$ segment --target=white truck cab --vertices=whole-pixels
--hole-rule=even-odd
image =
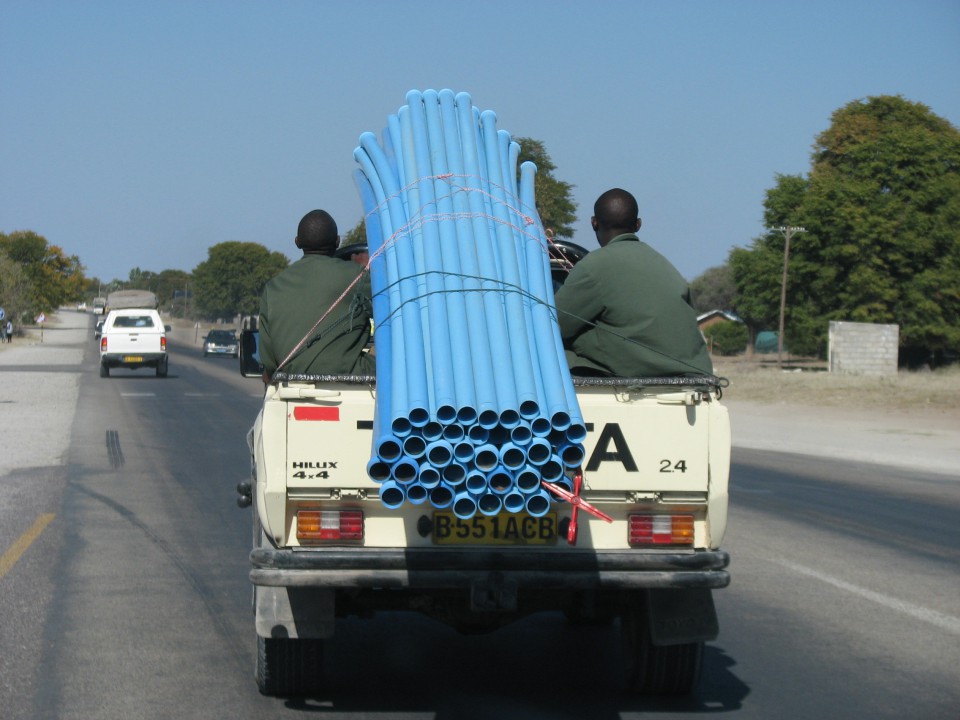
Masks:
[[[99,339],[100,355],[100,377],[109,377],[111,369],[122,368],[136,369],[142,367],[154,367],[157,377],[166,377],[168,373],[168,359],[166,349],[166,329],[157,310],[150,308],[123,308],[109,311],[105,318]]]

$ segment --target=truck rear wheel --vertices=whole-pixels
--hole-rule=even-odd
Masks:
[[[627,688],[631,692],[647,695],[688,695],[695,690],[700,676],[704,643],[696,642],[665,646],[656,646],[651,642],[646,610],[642,606],[625,609],[621,616],[621,631],[623,654],[623,664]]]
[[[272,696],[313,696],[320,692],[322,684],[323,639],[264,638],[257,635],[257,654],[256,681],[261,694]]]
[[[168,363],[167,359],[162,359],[164,360],[159,361],[156,367],[156,377],[166,377],[168,373]]]
[[[109,377],[110,373],[109,367],[101,363],[99,367],[99,373],[101,378],[105,378]]]

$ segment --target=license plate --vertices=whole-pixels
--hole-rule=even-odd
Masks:
[[[129,356],[124,356],[124,362],[142,362],[144,357],[140,356],[133,356],[127,355]]]
[[[436,511],[433,516],[434,524],[433,532],[434,544],[439,545],[550,545],[555,544],[557,536],[557,513],[548,513],[540,517],[534,517],[525,513],[502,513],[495,516],[477,515],[468,519],[457,518],[451,511]]]

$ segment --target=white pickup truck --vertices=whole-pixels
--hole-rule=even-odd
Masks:
[[[307,377],[276,374],[266,389],[262,410],[248,438],[252,452],[252,480],[238,485],[240,507],[253,505],[252,579],[258,652],[256,677],[261,693],[280,696],[313,694],[323,687],[322,648],[333,636],[337,618],[396,610],[417,610],[466,632],[490,631],[533,612],[560,611],[573,621],[620,621],[626,687],[643,694],[680,694],[692,691],[699,677],[704,642],[716,638],[719,629],[711,591],[729,585],[728,554],[720,549],[726,526],[731,437],[727,410],[721,403],[721,381],[716,378],[574,378],[576,393],[588,431],[582,466],[566,471],[568,494],[539,518],[522,511],[461,519],[448,509],[408,503],[391,510],[378,498],[379,485],[368,477],[376,387],[374,377]],[[245,330],[241,338],[241,372],[259,378],[255,333]]]
[[[166,377],[168,373],[168,359],[166,349],[166,329],[157,310],[142,308],[127,308],[109,311],[104,321],[99,341],[100,351],[100,376],[104,378],[109,377],[111,369],[122,367],[132,369],[143,367],[154,367],[157,377]]]

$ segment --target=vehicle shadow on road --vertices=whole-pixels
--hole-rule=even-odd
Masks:
[[[733,672],[734,662],[722,649],[708,645],[704,657],[703,674],[698,692],[690,697],[650,698],[631,695],[623,687],[618,623],[605,626],[571,625],[562,615],[554,613],[532,616],[487,635],[466,636],[434,621],[409,613],[384,613],[371,620],[339,622],[336,639],[327,647],[324,660],[329,691],[324,698],[286,700],[287,708],[308,712],[354,712],[373,713],[432,712],[437,720],[564,718],[620,718],[623,712],[720,713],[738,710],[750,689]]]

